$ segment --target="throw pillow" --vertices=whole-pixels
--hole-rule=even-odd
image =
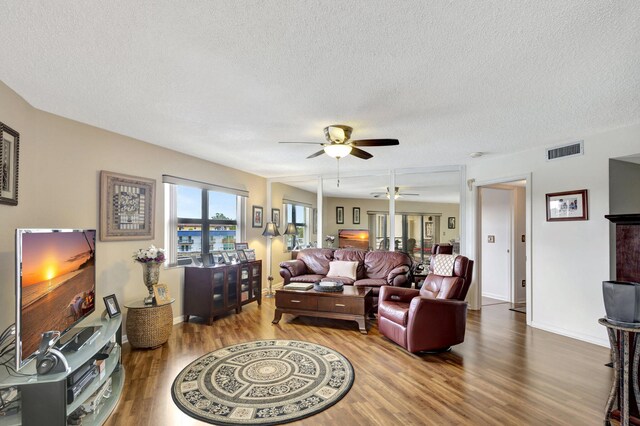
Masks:
[[[434,266],[433,270],[435,275],[446,276],[453,276],[453,271],[455,260],[457,255],[439,254],[435,256],[434,262]]]
[[[331,261],[329,265],[329,272],[327,273],[327,277],[343,277],[352,279],[356,281],[356,274],[358,262],[344,261]]]

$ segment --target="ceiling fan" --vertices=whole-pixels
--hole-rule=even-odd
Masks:
[[[324,132],[327,142],[279,142],[282,143],[288,143],[311,144],[322,145],[323,149],[306,157],[309,159],[325,154],[337,159],[350,155],[366,160],[373,157],[371,154],[357,147],[391,146],[400,144],[397,139],[372,139],[350,140],[351,134],[353,129],[349,126],[336,124],[328,126],[324,128]]]
[[[394,192],[394,199],[397,199],[406,196],[418,196],[421,194],[415,193],[409,193],[401,192],[400,188],[399,187],[395,187]],[[372,192],[371,195],[375,198],[379,198],[385,196],[388,200],[390,197],[389,187],[387,187],[385,192]]]

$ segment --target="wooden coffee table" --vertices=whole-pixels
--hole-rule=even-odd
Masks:
[[[283,313],[315,317],[350,320],[357,321],[361,333],[367,334],[366,325],[366,317],[373,307],[373,293],[371,288],[350,286],[345,285],[343,292],[319,292],[312,289],[304,291],[300,291],[280,289],[275,291],[276,306],[273,324],[277,324],[280,320]]]

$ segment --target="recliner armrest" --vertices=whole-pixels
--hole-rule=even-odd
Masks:
[[[385,301],[389,301],[406,303],[410,303],[412,299],[419,295],[419,291],[414,289],[398,287],[388,286],[382,286],[380,290],[378,302],[379,304]]]

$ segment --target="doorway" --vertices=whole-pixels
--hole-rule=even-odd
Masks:
[[[498,307],[526,314],[527,305],[526,278],[526,243],[527,239],[526,224],[526,179],[479,186],[478,196],[479,226],[479,278],[481,285],[481,298],[483,307],[500,305]]]

